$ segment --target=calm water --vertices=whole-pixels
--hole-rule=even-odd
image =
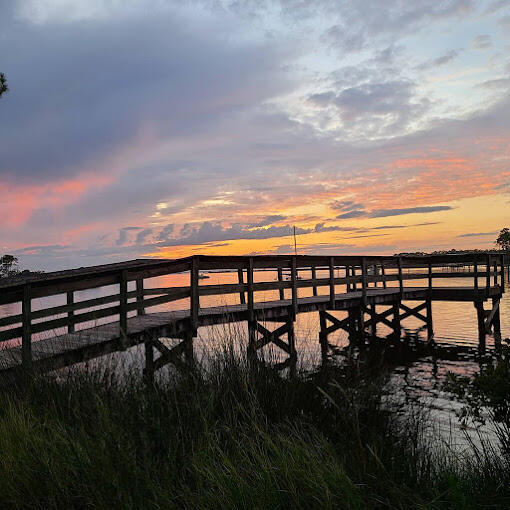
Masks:
[[[454,346],[465,351],[451,359],[426,357],[405,362],[394,368],[392,384],[405,402],[429,406],[434,412],[438,425],[447,431],[458,426],[453,410],[459,405],[450,400],[442,391],[442,383],[447,372],[470,375],[480,369],[476,353],[478,341],[476,310],[471,302],[436,302],[432,305],[435,340],[439,346]],[[319,323],[318,312],[299,315],[295,324],[296,342],[300,365],[311,371],[321,363],[320,350],[318,341]],[[195,355],[199,360],[224,343],[231,340],[238,344],[248,337],[246,322],[198,329],[198,338],[195,342]],[[189,276],[177,274],[146,280],[146,287],[161,287],[184,286],[189,284]],[[135,370],[140,370],[143,363],[142,348],[133,348],[129,353],[115,354],[109,357],[114,360],[121,360]],[[201,297],[201,307],[216,306],[227,306],[239,303],[239,294]],[[502,338],[510,337],[510,293],[505,293],[500,305]],[[237,283],[237,273],[207,273],[208,278],[200,281],[200,285],[209,285],[229,283]],[[115,285],[76,293],[75,300],[80,301],[119,292]],[[418,339],[424,339],[424,332],[418,329],[424,325],[414,317],[402,321],[403,332]],[[435,279],[434,285],[458,287],[473,285],[472,278]],[[65,303],[65,296],[33,300],[33,308],[38,309]],[[147,311],[168,311],[188,308],[189,300],[182,300],[152,308]],[[340,331],[329,336],[330,343],[341,349],[348,345],[347,333]],[[268,301],[278,299],[278,291],[256,292],[255,301]],[[255,272],[254,281],[276,281],[276,272]],[[19,305],[0,306],[0,316],[20,313]],[[406,282],[407,286],[427,286],[426,279]],[[488,334],[487,345],[489,355],[494,346],[494,338]],[[378,326],[378,336],[382,337],[391,332],[383,326]],[[299,290],[299,296],[312,296],[312,288]],[[276,348],[270,355],[275,360],[281,354]],[[327,278],[329,273],[318,271],[318,278]],[[319,288],[319,294],[327,294],[330,288]],[[345,292],[345,286],[337,286],[337,292]],[[345,312],[334,312],[340,318],[345,317]],[[77,330],[94,324],[77,325]],[[95,322],[102,323],[113,320],[109,318]],[[286,297],[290,298],[290,290],[286,290]],[[272,329],[276,326],[269,323],[268,328]],[[66,332],[62,330],[53,332],[57,334]],[[485,284],[480,280],[480,287]],[[12,342],[3,346],[16,344]]]

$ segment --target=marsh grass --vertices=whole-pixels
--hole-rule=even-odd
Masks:
[[[148,388],[137,374],[130,375],[111,367],[70,370],[18,384],[0,394],[0,507],[5,508],[210,508],[214,509],[407,508],[507,508],[510,478],[507,461],[488,451],[471,461],[458,458],[424,433],[427,423],[423,413],[392,408],[383,390],[386,379],[383,369],[358,364],[330,367],[312,374],[298,371],[295,376],[285,376],[260,364],[253,364],[228,344],[189,373],[169,373]]]

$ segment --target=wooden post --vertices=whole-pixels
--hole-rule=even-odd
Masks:
[[[485,318],[485,314],[482,301],[475,301],[474,305],[477,311],[478,332],[479,342],[479,348],[480,352],[485,352],[486,346],[486,337]]]
[[[478,294],[478,262],[477,257],[475,254],[474,263],[474,289],[476,294]]]
[[[334,257],[330,257],[329,270],[329,275],[330,297],[330,308],[333,309],[335,308],[335,298],[334,267]]]
[[[429,343],[432,339],[434,335],[433,330],[433,324],[432,307],[432,303],[431,299],[427,299],[426,303],[426,307],[427,329],[427,340]]]
[[[278,276],[278,280],[281,284],[284,280],[283,279],[283,271],[281,267],[280,267],[278,268],[277,269]],[[284,300],[285,298],[285,292],[283,288],[280,288],[279,291],[279,298],[280,300]]]
[[[357,320],[354,308],[349,308],[348,312],[349,322],[349,341],[351,344],[356,341],[357,324]]]
[[[191,262],[190,285],[190,316],[191,328],[193,336],[196,336],[198,328],[199,312],[200,305],[199,302],[199,260],[198,256],[193,256]]]
[[[357,266],[353,265],[351,267],[351,276],[356,277],[356,267]],[[357,289],[357,284],[355,280],[352,285],[352,290],[356,291]]]
[[[327,342],[327,332],[326,334],[327,326],[326,317],[324,311],[320,310],[319,311],[320,328],[319,335],[319,341],[321,345],[325,342]]]
[[[186,361],[190,367],[192,366],[194,362],[193,341],[193,336],[194,336],[191,331],[189,331],[184,333],[184,339],[183,337],[184,347],[184,356]]]
[[[398,257],[398,274],[399,282],[400,294],[402,300],[403,292],[403,266],[402,257]]]
[[[295,339],[294,324],[292,320],[288,320],[287,325],[288,329],[287,334],[290,353],[290,358],[294,360],[297,356],[297,352],[295,343]]]
[[[432,294],[433,280],[432,264],[430,261],[428,264],[428,287],[429,299],[430,299]]]
[[[120,346],[121,350],[127,349],[127,303],[127,270],[122,270],[120,275],[119,292],[119,296],[120,312],[119,316],[120,336]]]
[[[371,335],[374,339],[377,335],[377,321],[376,316],[377,318],[377,312],[376,305],[375,303],[371,305],[372,314],[370,314],[371,324]]]
[[[136,281],[136,290],[137,310],[137,314],[138,316],[145,315],[145,309],[143,304],[144,296],[144,282],[143,278],[137,278]]]
[[[493,326],[494,336],[495,340],[497,341],[501,340],[501,334],[500,311],[500,302],[499,298],[492,298],[493,309],[497,307],[496,311],[494,314],[492,322]]]
[[[31,287],[30,283],[25,283],[23,287],[22,304],[22,368],[28,372],[32,370],[32,357],[31,334],[31,321],[32,317],[31,302]]]
[[[293,320],[295,320],[297,316],[298,310],[298,301],[297,282],[297,278],[296,257],[292,255],[291,262],[291,271],[292,293],[292,312]]]
[[[315,281],[317,277],[316,272],[316,268],[317,267],[313,266],[311,268],[311,274],[312,280],[314,280]],[[317,286],[314,282],[313,289],[313,296],[317,296],[318,295],[317,290]]]
[[[73,322],[74,311],[73,310],[69,310],[67,316],[68,314],[68,318],[69,322],[67,328],[68,333],[73,333],[75,330],[75,326]],[[72,291],[68,291],[66,295],[67,305],[73,305],[74,303],[74,292]]]
[[[253,279],[253,258],[249,256],[248,261],[247,273],[248,303],[248,320],[253,322],[254,318],[254,302]]]
[[[488,297],[490,286],[490,273],[491,269],[490,256],[488,253],[486,256],[486,294]]]
[[[348,278],[350,277],[350,266],[346,265],[345,268],[345,277]],[[346,291],[348,294],[351,290],[351,285],[352,284],[348,283],[346,285]]]
[[[393,303],[393,326],[395,339],[398,341],[401,339],[401,332],[400,311],[400,303],[401,302],[397,301]]]
[[[153,344],[151,338],[146,338],[144,343],[145,351],[145,361],[144,376],[145,380],[148,385],[153,385],[154,381],[154,357]]]
[[[360,307],[356,308],[356,312],[358,323],[358,341],[360,346],[364,346],[365,344],[365,310],[364,306],[358,306]]]
[[[381,273],[383,277],[383,288],[386,289],[387,287],[387,283],[385,279],[385,267],[383,261],[381,264]]]
[[[505,263],[504,259],[505,255],[503,255],[500,257],[501,269],[501,280],[500,278],[501,284],[501,292],[505,293]]]
[[[239,268],[238,271],[238,283],[242,285],[243,283],[244,285],[244,273],[242,268]],[[245,304],[246,302],[246,298],[244,290],[243,290],[239,292],[240,300],[240,304]]]
[[[367,305],[367,271],[366,258],[362,257],[361,263],[362,271],[362,302],[364,307],[368,306]]]

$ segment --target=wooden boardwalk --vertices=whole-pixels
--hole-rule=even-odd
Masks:
[[[167,363],[184,364],[192,358],[193,339],[199,327],[232,322],[247,321],[249,334],[248,350],[253,355],[269,343],[276,345],[292,359],[296,359],[293,324],[298,313],[318,312],[321,326],[318,340],[325,355],[328,350],[328,335],[339,329],[346,330],[351,340],[362,344],[368,336],[375,336],[378,323],[388,326],[396,338],[400,338],[402,321],[409,317],[417,318],[426,324],[429,342],[433,340],[432,301],[461,301],[474,303],[478,319],[480,346],[484,347],[486,334],[493,328],[495,336],[500,336],[499,301],[504,290],[504,267],[498,255],[471,255],[428,257],[326,257],[301,256],[259,257],[218,257],[196,256],[178,260],[136,261],[61,272],[0,283],[0,305],[20,305],[21,313],[0,316],[0,341],[12,342],[21,337],[21,344],[0,350],[0,370],[3,374],[29,370],[48,371],[68,366],[140,344],[145,344],[147,377]],[[189,276],[189,286],[148,288],[143,284],[152,278],[178,273]],[[201,271],[237,271],[238,283],[213,285],[199,279]],[[224,296],[236,293],[239,303],[224,306],[200,307],[200,296]],[[32,311],[32,299],[66,296],[66,304]],[[150,309],[173,301],[185,301],[189,306],[177,311],[150,311]],[[462,287],[433,284],[440,278],[467,278],[471,285]],[[95,288],[99,296],[75,302],[76,292]],[[119,290],[113,294],[101,296],[101,288],[112,285]],[[171,349],[160,338],[173,338],[181,340]],[[406,286],[406,281],[424,280],[428,286]],[[313,296],[299,296],[301,289],[310,289]],[[277,293],[278,299],[267,300],[267,292]],[[107,324],[89,325],[98,320],[110,320]],[[254,281],[254,274],[265,277],[266,281]],[[85,324],[85,328],[75,332],[76,324]],[[487,311],[483,306],[487,300],[492,305]],[[128,290],[128,282],[134,282],[134,290]],[[267,323],[277,323],[276,329],[270,329]],[[327,274],[327,278],[317,278],[320,272]],[[54,334],[63,328],[68,331],[63,334]],[[287,282],[284,278],[287,271],[290,277]]]

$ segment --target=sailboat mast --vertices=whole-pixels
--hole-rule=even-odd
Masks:
[[[297,255],[297,251],[296,234],[296,227],[294,226],[293,225],[294,239],[295,255]]]

